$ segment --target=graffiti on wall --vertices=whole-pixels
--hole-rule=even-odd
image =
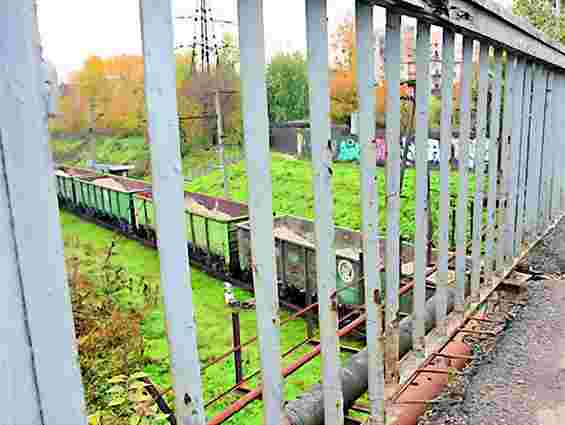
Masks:
[[[356,136],[349,135],[332,139],[333,159],[340,162],[360,162],[361,150]],[[406,161],[407,167],[415,167],[416,153],[415,137],[403,137],[400,144],[401,152]],[[433,167],[439,167],[440,157],[440,141],[436,139],[428,139],[427,152],[427,157],[429,165]],[[376,166],[384,166],[388,155],[387,146],[384,137],[378,137],[372,140],[376,148]],[[458,138],[453,138],[450,144],[449,159],[456,166],[460,155],[459,142]],[[467,169],[474,169],[476,164],[476,140],[470,140],[468,148],[468,154]],[[483,159],[486,165],[488,162],[488,149],[484,149],[485,154]],[[488,147],[489,142],[487,139],[486,143]]]
[[[415,166],[416,152],[415,139],[412,137],[402,137],[400,146],[402,155],[405,157],[406,162],[409,167]],[[439,166],[440,158],[440,141],[435,139],[428,139],[427,154],[428,161],[430,166]],[[384,138],[377,138],[372,141],[376,146],[377,155],[376,166],[384,166],[387,158],[387,146]],[[467,168],[474,169],[476,164],[475,154],[476,150],[476,144],[475,140],[471,140],[468,147],[468,155]],[[449,156],[450,160],[457,163],[459,156],[459,140],[454,138],[451,143]],[[485,148],[485,155],[483,159],[485,163],[488,163],[488,153]],[[487,139],[486,143],[489,143]]]
[[[376,163],[378,166],[382,166],[385,164],[387,156],[387,146],[384,138],[377,138],[372,141],[372,143],[376,145]]]
[[[345,162],[360,161],[360,147],[357,141],[350,137],[335,142],[337,149],[336,160]]]

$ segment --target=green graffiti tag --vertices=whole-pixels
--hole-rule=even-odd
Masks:
[[[338,144],[337,161],[349,162],[354,161],[360,161],[360,148],[358,143],[352,139],[348,138],[339,142]]]

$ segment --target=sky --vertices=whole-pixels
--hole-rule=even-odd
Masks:
[[[104,57],[123,54],[141,54],[141,40],[138,5],[140,0],[37,0],[39,26],[45,55],[55,66],[59,74],[59,79],[65,81],[70,72],[80,68],[85,59],[92,54]],[[306,46],[304,0],[264,0],[264,15],[267,58],[279,51],[304,50]],[[329,30],[331,34],[344,17],[352,15],[354,0],[328,0],[328,10]],[[237,21],[236,0],[208,0],[217,19]],[[176,43],[190,42],[192,38],[192,28],[181,20],[175,22]],[[173,0],[173,16],[189,15],[195,6],[197,0]],[[384,11],[375,8],[375,26],[384,26]],[[220,31],[237,32],[237,27],[233,25],[224,25]],[[502,3],[508,3],[512,0],[497,0]]]

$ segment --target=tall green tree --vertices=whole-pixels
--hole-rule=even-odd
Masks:
[[[270,120],[274,122],[280,122],[304,119],[308,117],[308,86],[307,65],[304,56],[299,52],[292,53],[279,53],[274,56],[267,68],[267,88],[268,94],[269,116]]]
[[[513,10],[514,14],[525,17],[537,28],[551,38],[559,41],[565,44],[565,2],[562,2],[560,16],[556,15],[553,10],[554,4],[554,0],[513,0]]]

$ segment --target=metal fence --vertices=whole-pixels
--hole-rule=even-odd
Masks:
[[[503,279],[520,256],[562,212],[565,202],[562,133],[564,129],[563,107],[565,96],[565,49],[488,0],[450,0],[447,13],[432,10],[425,0],[357,0],[355,7],[361,160],[361,194],[370,423],[384,424],[386,386],[398,386],[399,337],[400,97],[401,27],[403,16],[417,18],[416,163],[417,182],[413,325],[413,349],[421,360],[434,348],[426,346],[425,309],[426,257],[427,161],[430,27],[443,28],[442,56],[440,174],[441,192],[436,320],[444,342],[448,340],[448,260],[454,255],[456,264],[455,306],[450,327],[460,325],[493,287]],[[0,400],[3,424],[86,424],[86,419],[65,270],[37,51],[37,26],[33,0],[8,0],[0,3],[0,224],[2,231],[0,263],[5,282],[0,287],[2,338],[0,376],[7,391]],[[182,171],[179,152],[171,0],[140,0],[146,90],[162,289],[165,303],[178,424],[206,424],[183,217]],[[265,425],[319,423],[284,407],[273,225],[267,100],[265,80],[265,43],[262,0],[238,0],[243,114],[257,316],[262,374],[261,385]],[[344,401],[340,372],[338,322],[333,297],[336,288],[331,159],[328,143],[330,131],[328,40],[326,0],[306,0],[306,12],[312,148],[315,199],[319,325],[322,350],[322,399],[310,399],[313,414],[322,410],[325,424],[344,424]],[[375,79],[373,5],[386,8],[385,46],[387,177],[386,193],[377,193],[374,138],[375,108],[373,94]],[[455,253],[449,252],[449,141],[452,129],[455,36],[463,39],[463,57],[460,87],[460,137],[463,161],[459,161]],[[488,176],[477,167],[472,239],[466,240],[468,183],[467,142],[471,137],[473,49],[478,47],[477,149],[488,154]],[[387,198],[386,279],[382,282],[374,264],[379,252],[378,198]],[[466,243],[472,243],[470,293],[466,298]],[[484,250],[481,241],[483,227],[487,229]],[[494,63],[494,76],[489,76],[489,62]],[[487,142],[487,109],[491,117]],[[492,102],[487,102],[487,91],[492,89]],[[486,223],[482,218],[486,196]]]

